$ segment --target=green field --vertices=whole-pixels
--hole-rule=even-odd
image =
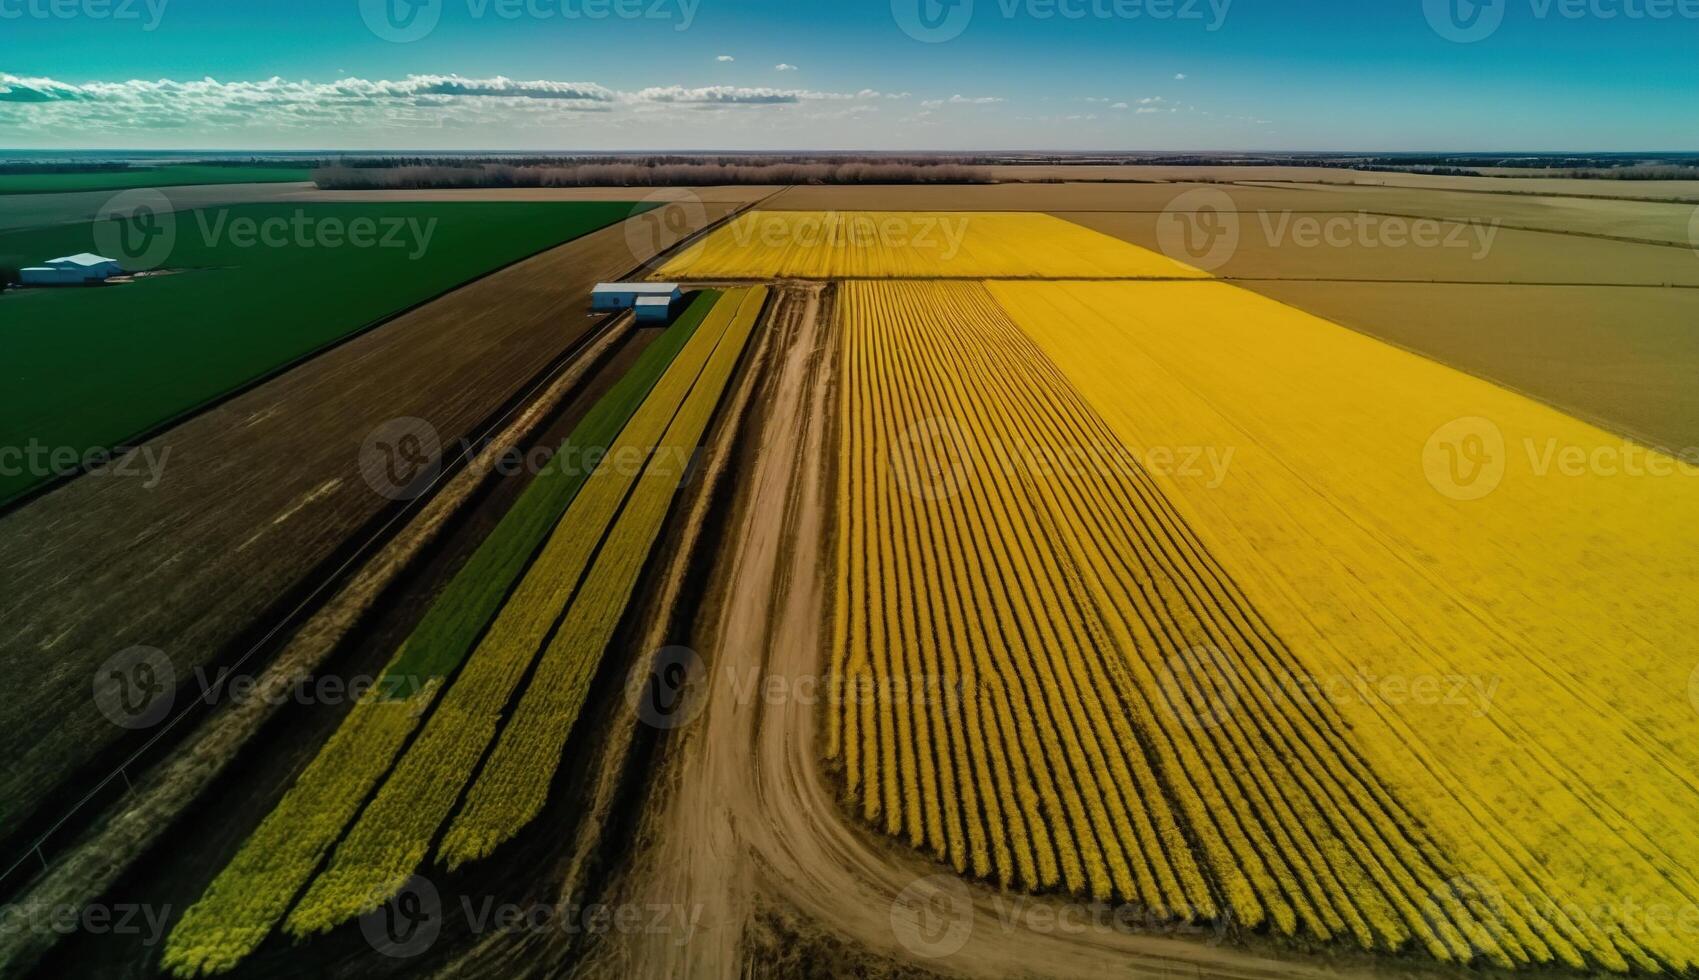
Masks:
[[[240,205],[175,215],[175,243],[160,269],[174,271],[126,284],[89,288],[12,290],[0,296],[0,447],[31,446],[68,456],[119,445],[351,333],[458,285],[539,251],[622,220],[636,210],[629,202]],[[79,251],[97,251],[92,225],[81,224],[0,234],[0,270]],[[0,468],[0,504],[51,478],[33,464]],[[356,235],[365,245],[323,243]]]
[[[311,180],[311,169],[304,167],[245,167],[206,165],[170,165],[160,167],[138,168],[120,171],[0,174],[0,194],[30,194],[117,190],[211,184],[296,182]]]
[[[640,356],[631,369],[587,413],[550,463],[540,473],[433,604],[380,681],[380,689],[405,695],[421,688],[429,680],[447,677],[457,668],[499,610],[513,585],[590,476],[590,462],[605,455],[639,406],[721,296],[717,290],[700,291],[674,324]]]

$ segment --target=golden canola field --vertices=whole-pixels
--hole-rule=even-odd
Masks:
[[[1044,213],[1001,212],[749,211],[691,246],[663,266],[657,279],[813,279],[939,277],[987,278],[1137,276],[1156,278],[1199,278],[1205,274],[1166,257]]]
[[[827,745],[863,818],[965,873],[1007,886],[1137,902],[1176,919],[1230,916],[1239,923],[1386,950],[1422,949],[1440,960],[1601,970],[1685,970],[1699,965],[1699,710],[1688,695],[1699,632],[1699,473],[1496,386],[1220,282],[1034,282],[1070,265],[1060,231],[1052,238],[991,241],[948,274],[991,282],[845,282],[840,291],[842,402],[833,703]],[[931,260],[900,250],[872,257],[722,254],[717,275],[917,275]],[[1119,267],[1136,279],[1167,260],[1146,255]],[[1016,254],[1032,260],[1013,282],[1004,270]]]

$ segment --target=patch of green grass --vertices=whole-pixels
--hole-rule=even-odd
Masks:
[[[103,287],[14,290],[0,299],[0,447],[34,447],[61,455],[52,472],[76,468],[67,464],[161,426],[339,339],[485,273],[626,218],[640,208],[615,202],[242,205],[176,214],[173,248],[161,267],[176,272]],[[56,256],[99,249],[91,223],[0,234],[0,268],[14,268]],[[0,504],[51,478],[33,458],[20,467],[14,458],[0,461]],[[370,226],[368,246],[325,244],[318,234],[339,227],[347,238]]]
[[[436,599],[381,680],[379,689],[399,697],[409,696],[430,679],[448,676],[471,650],[542,543],[564,515],[598,461],[615,442],[624,426],[720,297],[718,291],[702,291],[669,329],[643,352],[630,369],[586,414],[550,461]]]
[[[312,169],[304,167],[245,167],[206,165],[169,165],[158,167],[110,171],[0,174],[0,194],[33,194],[87,191],[115,191],[136,188],[151,188],[214,184],[299,182],[311,180]]]

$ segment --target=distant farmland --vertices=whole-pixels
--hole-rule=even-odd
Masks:
[[[304,167],[247,167],[204,165],[174,165],[155,168],[57,173],[0,173],[0,194],[30,194],[112,190],[234,183],[269,183],[304,182],[312,179],[312,169]]]
[[[17,291],[1,297],[8,351],[8,384],[0,400],[0,442],[77,451],[113,446],[175,418],[354,331],[526,256],[622,220],[640,207],[618,202],[519,204],[504,203],[249,205],[176,215],[176,243],[162,270],[176,273],[103,288]],[[96,248],[91,225],[81,224],[0,235],[0,267]],[[245,221],[274,223],[269,227],[354,228],[359,220],[373,223],[372,247],[308,245],[286,230],[280,248],[238,234]],[[0,503],[49,478],[40,471],[0,475]]]

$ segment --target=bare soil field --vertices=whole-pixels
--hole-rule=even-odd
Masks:
[[[1610,198],[1688,201],[1699,203],[1699,181],[1614,180],[1536,177],[1488,177],[1448,176],[1311,167],[1225,166],[1010,165],[989,168],[996,179],[1008,181],[1035,180],[1096,181],[1204,181],[1211,182],[1274,181],[1400,187],[1435,190],[1481,191],[1506,194],[1563,195]]]
[[[1631,288],[1257,282],[1242,286],[1531,396],[1588,421],[1656,448],[1677,452],[1699,448],[1699,393],[1691,381],[1699,372],[1699,291]]]
[[[121,728],[104,716],[88,693],[101,663],[132,646],[157,647],[170,661],[178,711],[201,694],[206,673],[235,660],[334,570],[363,529],[374,529],[396,505],[367,482],[374,461],[362,458],[362,444],[379,426],[396,418],[424,419],[446,447],[477,431],[544,369],[584,338],[600,319],[585,315],[593,283],[624,274],[695,228],[674,228],[658,210],[520,262],[384,324],[167,431],[144,446],[165,463],[164,479],[151,489],[136,479],[80,478],[0,518],[0,665],[14,678],[1,747],[12,761],[0,779],[0,797],[12,814],[4,831],[15,845],[73,799],[89,767],[118,760],[149,733]],[[711,219],[736,209],[723,203],[704,208]]]
[[[1539,284],[1544,283],[1699,286],[1699,262],[1691,250],[1499,227],[1489,224],[1424,219],[1422,238],[1412,219],[1353,213],[1256,211],[1239,213],[1236,220],[1220,226],[1226,236],[1199,239],[1195,252],[1179,246],[1171,230],[1164,238],[1162,214],[1145,213],[1059,212],[1061,217],[1158,252],[1173,249],[1180,260],[1204,257],[1217,242],[1233,245],[1229,258],[1209,271],[1220,277],[1250,279],[1319,279],[1343,281],[1438,281]]]
[[[1185,191],[1212,189],[1212,184],[1126,184],[1084,182],[1047,184],[999,184],[943,186],[913,185],[871,186],[793,186],[763,203],[763,209],[786,210],[959,211],[1134,211],[1161,212]],[[1241,208],[1298,208],[1313,205],[1303,188],[1232,189],[1235,201]]]
[[[1248,190],[1275,188],[1312,191],[1315,210],[1363,210],[1385,214],[1401,214],[1498,222],[1507,227],[1532,228],[1621,239],[1663,242],[1690,248],[1696,209],[1691,204],[1555,196],[1545,197],[1422,190],[1408,188],[1277,183],[1239,184],[1222,189],[1236,201]]]
[[[739,185],[693,188],[593,187],[541,187],[369,190],[292,190],[282,196],[285,201],[320,202],[397,202],[460,201],[575,202],[655,200],[697,200],[707,204],[739,204],[752,203],[780,189],[772,186]]]

